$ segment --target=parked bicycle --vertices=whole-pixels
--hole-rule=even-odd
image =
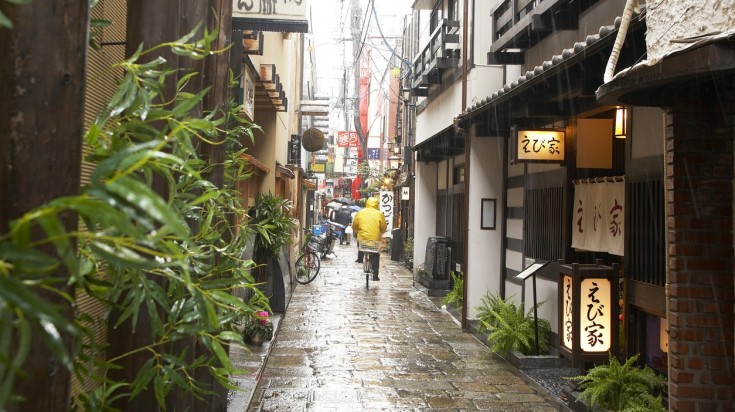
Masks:
[[[320,269],[320,263],[319,252],[322,247],[318,236],[314,236],[308,229],[305,229],[306,238],[301,250],[301,254],[297,259],[295,263],[296,275],[296,281],[301,284],[307,284],[314,280],[318,274]]]
[[[379,264],[380,241],[363,240],[358,242],[358,250],[363,253],[363,268],[366,278],[366,289],[369,288],[369,282],[371,277],[374,272],[373,265]]]

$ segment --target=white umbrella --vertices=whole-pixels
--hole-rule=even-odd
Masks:
[[[337,209],[341,208],[342,204],[337,202],[331,202],[326,205],[326,206],[333,209]]]

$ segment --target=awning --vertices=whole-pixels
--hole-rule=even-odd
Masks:
[[[431,162],[438,162],[464,153],[465,143],[465,137],[464,133],[457,133],[452,125],[445,128],[429,138],[414,146],[413,149],[417,154],[417,161],[426,163]]]
[[[671,100],[683,85],[691,86],[692,84],[709,82],[728,75],[735,75],[735,29],[724,33],[698,38],[686,47],[670,53],[658,59],[644,61],[620,72],[609,82],[600,86],[596,92],[597,100],[603,104],[624,104],[661,107],[668,106]]]
[[[247,172],[253,172],[257,174],[268,174],[270,171],[270,169],[257,159],[251,155],[246,153],[241,153],[240,157],[244,158],[248,163],[254,167]]]
[[[301,181],[302,187],[306,189],[307,190],[316,190],[317,187],[316,182],[306,179],[302,179]]]
[[[276,163],[276,169],[278,178],[279,177],[286,177],[292,179],[296,178],[295,177],[295,173],[290,169],[284,166],[279,163]]]
[[[291,20],[267,19],[239,18],[233,18],[232,26],[233,30],[250,30],[274,32],[295,33],[308,33],[308,21],[304,20],[303,21]]]

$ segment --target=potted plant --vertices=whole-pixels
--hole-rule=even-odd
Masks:
[[[453,282],[453,287],[451,291],[445,295],[443,299],[443,303],[449,308],[453,308],[458,309],[462,308],[463,302],[463,294],[464,290],[462,273],[456,273],[452,270],[450,274]]]
[[[287,303],[286,294],[286,287],[291,285],[290,280],[283,277],[291,274],[281,271],[282,247],[291,244],[293,240],[293,235],[296,225],[291,215],[293,206],[291,202],[271,193],[257,195],[254,206],[249,213],[252,219],[249,225],[250,229],[255,233],[252,259],[256,264],[251,273],[255,282],[271,300],[270,302],[272,310],[276,312],[284,312]]]
[[[413,238],[409,237],[403,244],[403,253],[405,264],[409,269],[413,269],[413,260],[414,242]]]
[[[270,315],[268,311],[258,311],[251,315],[245,322],[243,326],[243,340],[247,343],[259,346],[263,345],[263,343],[272,339],[274,327],[272,322],[269,317]]]
[[[524,304],[516,305],[510,298],[506,299],[488,294],[482,300],[482,305],[478,309],[479,333],[488,333],[487,337],[493,351],[506,358],[512,352],[519,352],[524,355],[536,354],[536,322],[534,321],[533,308],[524,314]],[[548,350],[550,325],[546,319],[538,319],[538,349],[540,354],[546,354]],[[544,303],[540,302],[537,308]]]
[[[664,378],[647,366],[640,368],[635,365],[639,355],[635,355],[621,365],[615,357],[611,354],[607,365],[599,365],[592,368],[585,375],[568,378],[579,383],[581,391],[579,398],[595,406],[612,411],[665,411],[660,396],[653,396],[663,388]]]

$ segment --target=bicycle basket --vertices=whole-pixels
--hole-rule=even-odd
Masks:
[[[317,251],[321,250],[322,246],[326,240],[326,239],[323,238],[318,236],[312,236],[309,240],[307,245],[307,249],[308,248],[312,250]]]
[[[380,241],[368,240],[360,240],[358,243],[358,249],[360,252],[373,253],[380,253]]]

